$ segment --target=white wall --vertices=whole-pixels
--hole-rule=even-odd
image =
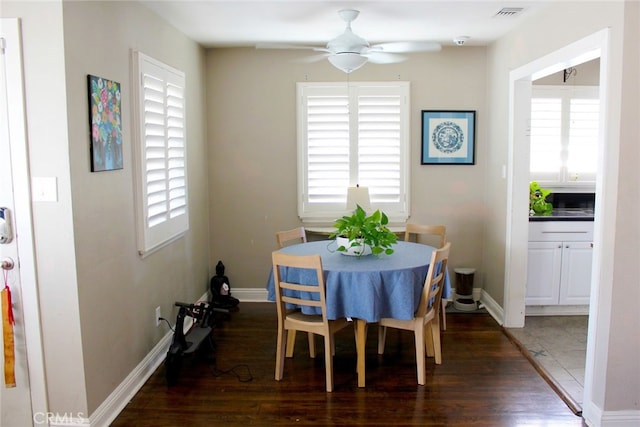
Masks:
[[[599,58],[579,64],[579,65],[572,67],[575,71],[571,73],[566,82],[564,80],[564,70],[552,74],[533,81],[532,84],[537,85],[575,86],[598,86],[600,77],[599,72],[600,62]]]
[[[637,311],[626,302],[638,297],[638,282],[631,272],[638,264],[638,240],[628,236],[637,236],[640,205],[638,201],[638,182],[640,178],[637,168],[638,152],[637,100],[638,22],[637,3],[628,2],[625,16],[625,2],[605,2],[555,2],[543,12],[491,46],[488,59],[489,73],[490,108],[493,114],[489,129],[489,136],[493,143],[488,154],[488,187],[496,189],[491,195],[491,205],[496,209],[487,226],[485,246],[485,269],[488,273],[487,287],[494,298],[501,296],[504,283],[505,218],[507,209],[506,184],[495,172],[501,164],[507,164],[508,130],[508,96],[509,72],[605,28],[609,28],[608,69],[608,92],[603,102],[607,110],[606,143],[602,163],[606,168],[598,187],[600,206],[596,213],[600,237],[596,242],[600,260],[592,308],[587,369],[594,376],[586,378],[585,415],[595,426],[613,419],[623,410],[627,419],[639,419],[640,379],[638,373],[638,334],[628,334],[630,324],[635,331],[640,324]],[[523,283],[510,283],[509,286],[524,287]]]
[[[415,54],[402,64],[386,65],[368,64],[348,76],[325,61],[311,64],[296,62],[301,52],[244,48],[212,49],[207,52],[207,87],[210,158],[210,181],[212,266],[219,258],[225,263],[232,288],[265,288],[271,264],[270,252],[276,249],[275,232],[298,226],[296,194],[296,124],[295,83],[306,81],[376,81],[403,80],[411,83],[411,152],[410,157],[411,221],[446,225],[452,246],[451,268],[466,266],[478,268],[476,287],[482,285],[482,225],[487,218],[486,197],[483,191],[487,147],[486,128],[490,115],[486,108],[485,48],[479,47],[449,47],[438,53]],[[476,165],[461,165],[421,165],[421,109],[477,110]]]
[[[155,325],[155,307],[160,306],[163,314],[174,322],[176,313],[172,304],[177,300],[193,301],[206,291],[209,277],[208,254],[208,198],[201,196],[207,194],[207,149],[205,137],[203,78],[204,68],[204,52],[199,46],[159,19],[149,10],[134,2],[64,2],[64,23],[70,156],[79,301],[88,406],[92,412],[122,379],[126,377],[168,330],[164,323],[157,329]],[[190,231],[185,237],[143,259],[137,255],[135,237],[132,152],[136,128],[132,125],[133,95],[137,82],[131,80],[130,49],[137,49],[186,73],[186,130],[190,216]],[[121,82],[124,153],[124,167],[121,171],[91,173],[89,159],[87,98],[86,77],[88,73]]]
[[[620,32],[622,12],[622,2],[605,2],[581,2],[577,10],[578,2],[555,2],[547,6],[543,11],[491,46],[488,51],[489,76],[488,83],[488,91],[492,94],[489,102],[492,113],[489,128],[490,138],[494,143],[489,146],[487,172],[487,187],[494,189],[488,195],[490,205],[494,208],[486,229],[485,264],[487,288],[495,300],[500,302],[503,298],[504,276],[504,260],[507,189],[507,181],[500,176],[501,167],[508,164],[508,121],[509,75],[510,71],[526,64],[615,23]],[[621,45],[621,34],[619,33],[611,42],[617,46]],[[572,22],[571,26],[567,26],[565,22]]]

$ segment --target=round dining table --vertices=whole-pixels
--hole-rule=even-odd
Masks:
[[[327,316],[330,319],[347,318],[355,320],[356,334],[358,386],[365,387],[365,346],[368,323],[374,323],[383,318],[412,319],[418,306],[434,248],[423,244],[400,241],[393,245],[394,254],[388,255],[350,256],[338,251],[334,240],[322,240],[292,245],[279,249],[280,252],[297,255],[320,254],[325,275]],[[301,269],[287,268],[282,279],[290,282],[315,280],[315,272]],[[272,271],[267,284],[268,297],[269,301],[275,301],[275,290]],[[448,274],[445,274],[445,285],[443,289],[443,298],[447,298],[451,291]]]

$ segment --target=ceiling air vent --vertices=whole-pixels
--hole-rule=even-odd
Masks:
[[[501,18],[513,17],[521,13],[524,9],[525,8],[519,7],[505,7],[501,9],[494,15],[494,17]]]

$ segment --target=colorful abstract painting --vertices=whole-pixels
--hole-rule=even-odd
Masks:
[[[121,88],[120,83],[88,74],[89,110],[89,114],[91,137],[91,168],[92,172],[115,170],[123,168],[122,130],[121,113]]]

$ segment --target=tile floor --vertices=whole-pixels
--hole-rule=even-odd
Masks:
[[[526,316],[524,328],[508,328],[508,332],[512,334],[530,353],[535,361],[541,366],[556,383],[578,406],[582,407],[588,316]]]

